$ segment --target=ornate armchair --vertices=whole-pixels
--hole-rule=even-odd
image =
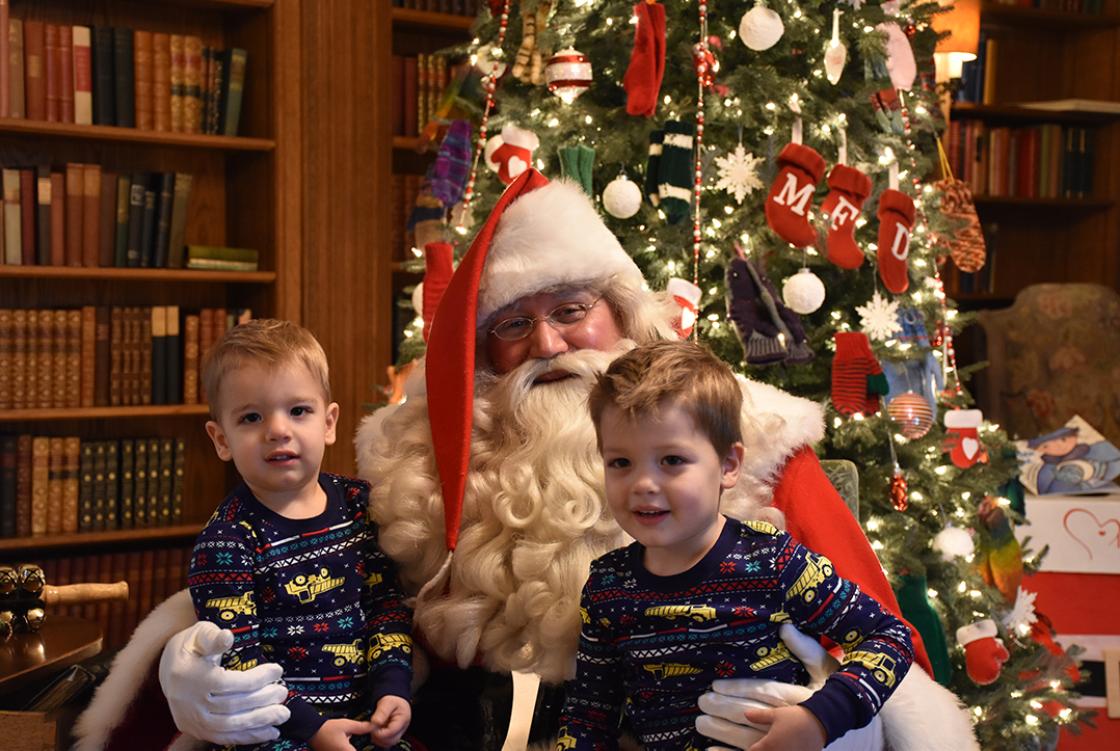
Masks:
[[[978,321],[983,330],[990,367],[976,376],[976,395],[988,418],[1002,425],[1013,437],[1026,438],[1056,429],[1077,413],[1114,443],[1120,443],[1120,294],[1105,286],[1093,284],[1039,284],[1022,289],[1009,309],[979,312]]]

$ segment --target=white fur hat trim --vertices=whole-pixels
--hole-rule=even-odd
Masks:
[[[641,272],[605,224],[591,201],[577,184],[565,180],[555,180],[517,199],[503,213],[496,230],[486,260],[479,289],[477,314],[479,325],[483,324],[497,311],[521,298],[553,287],[601,282],[610,279],[637,288],[644,282]]]

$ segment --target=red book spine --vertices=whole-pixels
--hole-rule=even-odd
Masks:
[[[67,203],[65,193],[66,189],[64,172],[50,172],[50,180],[52,201],[49,209],[51,239],[50,252],[51,265],[56,266],[66,265],[66,236],[65,209]]]
[[[74,85],[73,32],[72,27],[68,25],[58,26],[59,45],[58,50],[60,117],[61,121],[67,123],[75,123],[74,96],[75,92]]]
[[[44,53],[46,88],[46,120],[53,122],[61,121],[61,101],[60,97],[61,81],[61,69],[59,57],[59,27],[54,24],[46,24],[45,29],[45,49]]]
[[[43,22],[34,20],[27,20],[24,25],[25,77],[26,111],[28,119],[37,120],[46,120],[45,40],[45,26]]]
[[[93,107],[92,98],[93,86],[91,36],[90,27],[74,26],[72,32],[74,42],[72,58],[73,62],[74,121],[78,124],[92,125],[93,119]]]
[[[84,182],[84,174],[83,165],[75,163],[67,163],[65,174],[65,232],[64,251],[66,266],[82,266],[83,222],[83,214],[84,202],[83,198]]]
[[[10,103],[11,89],[10,50],[9,27],[10,13],[9,0],[0,0],[0,117],[8,117],[12,116]]]

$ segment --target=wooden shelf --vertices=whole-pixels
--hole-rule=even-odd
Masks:
[[[1033,27],[1057,30],[1104,28],[1120,26],[1120,16],[1109,14],[1088,14],[1046,10],[989,2],[983,2],[981,8],[981,23],[986,26],[995,25],[1022,27]]]
[[[191,539],[197,536],[202,528],[202,524],[184,524],[175,526],[96,532],[92,532],[0,539],[0,554],[25,551],[35,554],[45,550],[100,546],[119,543],[138,542],[149,542],[163,540]]]
[[[232,272],[178,269],[112,268],[45,266],[22,266],[0,265],[0,278],[22,278],[107,280],[157,282],[211,282],[220,284],[233,283],[270,284],[276,282],[277,273],[269,271],[247,272]]]
[[[967,103],[954,103],[950,112],[953,118],[1020,123],[1054,123],[1099,124],[1120,119],[1120,113],[1109,113],[1082,111],[1058,111],[1026,107],[1010,104],[991,105]]]
[[[476,20],[476,16],[468,16],[453,14],[423,11],[401,8],[392,8],[391,17],[394,26],[409,26],[435,30],[458,31],[469,31]]]
[[[277,144],[273,139],[177,133],[100,125],[82,125],[13,118],[0,118],[0,134],[22,135],[38,137],[59,138],[158,145],[215,150],[250,152],[272,152]]]
[[[997,197],[989,196],[974,196],[974,201],[978,207],[982,206],[995,207],[1030,207],[1077,210],[1101,210],[1111,208],[1115,202],[1111,200],[1101,199],[1051,198]]]
[[[155,405],[71,408],[33,409],[6,409],[0,412],[0,423],[26,421],[116,419],[128,419],[150,417],[172,417],[205,415],[209,413],[208,405],[202,404],[190,405]]]

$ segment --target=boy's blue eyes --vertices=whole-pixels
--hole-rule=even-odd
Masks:
[[[294,417],[301,417],[311,413],[313,408],[303,405],[292,407],[288,412]],[[258,422],[262,419],[260,414],[255,412],[242,415],[237,422],[241,423],[254,423]]]
[[[667,455],[661,459],[661,462],[669,466],[678,466],[689,463],[687,459],[678,455]],[[623,458],[614,458],[607,462],[607,467],[618,469],[629,467],[631,463],[629,459]]]

